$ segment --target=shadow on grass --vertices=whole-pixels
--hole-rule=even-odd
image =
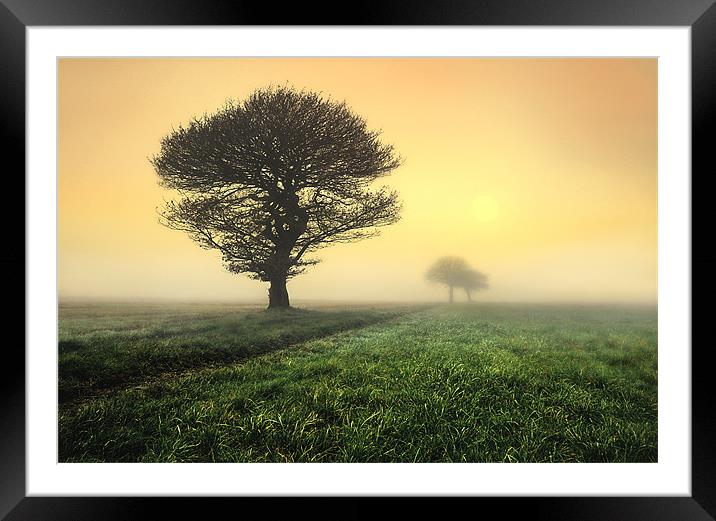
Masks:
[[[389,320],[415,310],[415,306],[375,307],[312,310],[294,308],[270,311],[241,309],[233,313],[224,312],[213,315],[201,309],[192,314],[170,310],[166,313],[153,315],[150,320],[125,320],[133,312],[129,307],[125,315],[109,311],[104,315],[98,314],[88,321],[82,308],[76,308],[76,319],[71,311],[64,313],[60,320],[58,397],[60,403],[82,401],[105,391],[135,385],[145,380],[198,368],[235,362],[309,340]]]

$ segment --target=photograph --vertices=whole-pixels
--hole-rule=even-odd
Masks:
[[[57,57],[57,459],[66,463],[659,463],[658,185],[659,58],[653,57],[63,57]]]

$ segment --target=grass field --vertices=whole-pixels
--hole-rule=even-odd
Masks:
[[[65,307],[60,310],[60,391],[74,400],[59,405],[59,461],[251,462],[649,462],[657,460],[657,308],[590,306],[460,304],[429,307],[368,307],[307,309],[275,314],[233,306]]]
[[[164,304],[71,304],[59,306],[59,402],[90,396],[103,389],[132,384],[152,376],[194,368],[231,362],[313,338],[386,320],[417,308],[416,306],[324,307],[309,309],[294,309],[279,313],[268,313],[256,306],[221,304],[168,305]]]

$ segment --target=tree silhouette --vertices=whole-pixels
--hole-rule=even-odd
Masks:
[[[401,162],[391,146],[379,142],[379,132],[368,130],[364,119],[352,112],[345,102],[336,102],[317,93],[285,87],[269,87],[256,91],[241,103],[229,102],[215,114],[194,119],[162,139],[160,153],[151,159],[162,186],[176,190],[180,197],[167,203],[160,215],[161,222],[172,229],[186,231],[202,248],[219,250],[227,269],[234,273],[247,273],[253,278],[269,283],[269,308],[282,308],[290,305],[286,282],[317,262],[305,255],[329,244],[353,241],[377,235],[377,227],[389,225],[399,220],[400,205],[397,192],[384,188],[370,189],[371,183],[398,167]]]
[[[448,256],[440,258],[431,265],[426,274],[426,278],[430,281],[444,284],[448,286],[449,290],[449,302],[453,302],[454,287],[461,287],[465,289],[468,301],[472,301],[471,292],[476,290],[489,288],[486,275],[469,267],[466,261],[460,257]]]
[[[454,287],[462,287],[463,279],[465,273],[469,268],[466,262],[460,257],[449,256],[438,259],[428,270],[425,277],[430,281],[444,284],[448,286],[449,290],[449,302],[453,303],[453,291]]]
[[[463,273],[462,278],[461,285],[465,290],[468,301],[472,302],[471,291],[485,289],[489,288],[486,275],[476,270],[468,269]]]

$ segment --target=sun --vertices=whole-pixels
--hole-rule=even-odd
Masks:
[[[500,211],[500,205],[492,196],[482,195],[474,199],[472,205],[472,215],[480,222],[490,222],[494,221],[498,218]]]

